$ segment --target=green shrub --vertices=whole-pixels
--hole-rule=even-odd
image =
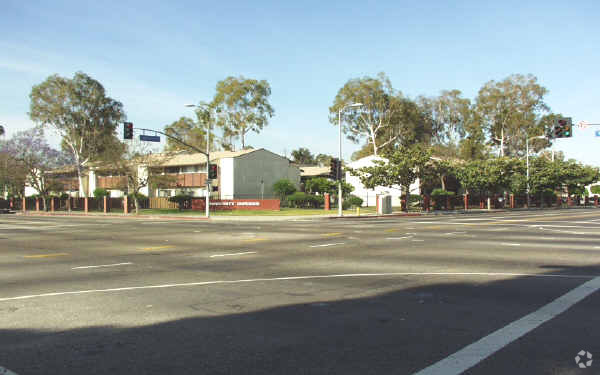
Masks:
[[[194,196],[183,194],[177,194],[179,195],[172,196],[168,198],[169,203],[170,202],[174,202],[178,204],[178,209],[181,210],[192,207],[191,206],[191,201],[193,197]]]
[[[286,197],[290,207],[301,208],[317,208],[324,203],[324,196],[319,196],[313,195],[302,192],[296,192]]]
[[[439,188],[432,190],[431,196],[434,202],[434,210],[438,210],[442,209],[442,207],[446,207],[447,210],[451,208],[446,206],[447,197],[452,197],[456,194],[455,193],[451,191],[447,191]]]
[[[600,185],[595,185],[591,187],[591,190],[592,194],[596,195],[600,195]]]
[[[128,194],[128,197],[133,199],[135,194],[135,198],[136,196],[138,200],[143,200],[148,198],[147,196],[139,192],[134,194],[135,193]]]
[[[290,181],[286,179],[281,179],[276,182],[273,186],[273,189],[276,195],[280,197],[281,200],[285,200],[287,196],[288,196],[296,192],[296,188],[294,184]]]
[[[347,206],[345,204],[347,201],[349,205],[349,207],[358,207],[362,206],[363,202],[363,199],[357,196],[353,195],[349,195],[344,201],[343,206]]]
[[[97,198],[101,198],[105,196],[110,196],[110,192],[108,190],[101,188],[96,188],[93,192],[94,197]]]
[[[62,200],[65,200],[69,198],[69,194],[67,193],[64,193],[60,194],[59,198]]]

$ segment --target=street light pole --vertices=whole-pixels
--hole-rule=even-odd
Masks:
[[[210,162],[210,117],[207,124],[206,154],[206,184],[205,207],[205,214],[206,218],[210,218],[210,181],[209,177],[210,171],[209,172]],[[210,107],[205,104],[196,105],[192,104],[189,104],[185,107],[190,107],[199,108],[203,106],[206,107]]]
[[[342,209],[343,205],[342,190],[341,165],[342,161],[342,133],[341,118],[341,114],[346,108],[355,107],[359,107],[363,105],[362,103],[352,103],[354,104],[347,105],[339,109],[338,114],[339,139],[339,157],[338,170],[336,171],[336,175],[338,179],[338,217],[342,217],[343,215]]]

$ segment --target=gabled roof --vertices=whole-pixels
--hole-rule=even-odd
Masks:
[[[166,167],[173,166],[183,166],[203,164],[206,163],[206,155],[199,153],[181,153],[177,154],[169,153],[153,154],[157,161],[164,158],[165,162],[157,162],[162,166]],[[248,154],[257,151],[264,149],[245,149],[247,150],[235,151],[218,151],[210,153],[210,160],[215,161],[224,158],[233,158]]]
[[[298,168],[300,168],[301,176],[305,177],[327,176],[330,172],[330,167],[310,166],[302,166]]]

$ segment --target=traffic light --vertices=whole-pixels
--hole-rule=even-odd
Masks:
[[[216,164],[209,164],[209,179],[217,179],[218,174],[217,173],[218,168]]]
[[[334,180],[339,180],[340,170],[341,165],[340,167],[339,159],[335,158],[332,158],[330,162],[330,169],[328,177]]]
[[[124,128],[123,138],[126,139],[133,139],[133,123],[129,122],[124,122]]]
[[[572,137],[572,123],[571,118],[558,118],[555,122],[554,128],[553,130],[553,134],[555,138],[561,138]]]

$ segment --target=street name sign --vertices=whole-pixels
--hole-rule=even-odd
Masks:
[[[160,142],[160,136],[142,135],[139,136],[139,137],[141,141],[158,142]]]

